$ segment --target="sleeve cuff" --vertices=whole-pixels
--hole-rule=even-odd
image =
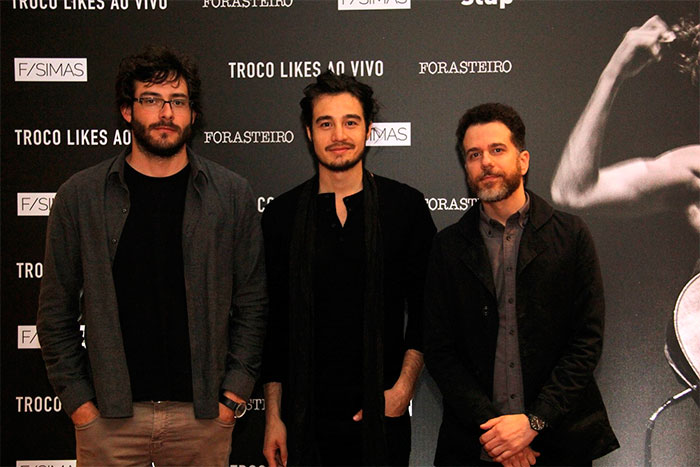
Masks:
[[[96,396],[93,388],[88,382],[84,382],[80,382],[75,384],[63,391],[59,396],[64,410],[69,416],[83,404],[89,401],[94,400]]]
[[[237,371],[229,371],[226,375],[222,384],[222,389],[230,391],[247,401],[250,397],[254,388],[255,380],[245,373]]]

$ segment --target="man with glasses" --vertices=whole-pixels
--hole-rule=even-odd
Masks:
[[[133,134],[131,147],[116,157],[77,173],[58,189],[49,220],[37,326],[49,379],[76,428],[77,465],[228,465],[234,419],[242,416],[260,366],[267,302],[259,221],[249,184],[238,175],[197,155],[187,145],[202,114],[197,66],[189,59],[166,48],[152,47],[121,62],[116,84],[117,108]],[[80,323],[85,324],[85,348],[81,344]]]

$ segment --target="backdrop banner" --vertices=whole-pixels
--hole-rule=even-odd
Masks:
[[[679,294],[696,272],[700,249],[700,91],[687,63],[698,60],[698,46],[691,37],[700,12],[700,1],[522,0],[4,0],[0,2],[1,38],[1,246],[2,279],[1,346],[2,466],[75,466],[74,428],[47,380],[35,327],[47,218],[57,188],[75,172],[114,156],[132,141],[114,106],[114,82],[119,61],[151,44],[169,45],[196,58],[202,75],[204,126],[191,143],[197,152],[228,167],[251,181],[259,212],[274,198],[312,176],[314,169],[300,121],[302,89],[325,69],[351,74],[373,87],[382,109],[371,134],[368,169],[421,189],[439,230],[457,221],[473,205],[455,149],[456,123],[467,108],[486,102],[505,102],[520,112],[526,125],[531,164],[528,187],[563,210],[579,213],[590,226],[602,264],[607,307],[604,352],[596,374],[621,449],[593,462],[597,465],[642,465],[650,448],[654,465],[677,466],[700,465],[700,414],[697,390],[657,415],[650,443],[645,443],[648,419],[670,398],[689,386],[671,367],[664,352],[667,340],[677,335],[672,318]],[[413,425],[411,465],[431,465],[441,418],[441,395],[427,371],[423,373],[411,408]],[[261,466],[265,406],[261,388],[256,388],[246,416],[235,425],[230,465]],[[627,33],[656,16],[674,30],[660,46],[660,59],[652,59],[647,50],[633,49],[639,63],[626,64],[616,86],[608,91],[604,86],[632,40]],[[596,197],[572,180],[593,181],[602,196]],[[588,103],[592,97],[606,101],[603,111]],[[697,316],[700,306],[696,301],[688,313]]]

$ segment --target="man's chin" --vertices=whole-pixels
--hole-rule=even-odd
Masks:
[[[143,150],[148,153],[156,157],[167,159],[174,157],[184,147],[184,143],[179,143],[168,145],[158,145],[150,143],[146,143],[141,145]]]
[[[477,191],[477,197],[483,202],[495,202],[500,201],[506,198],[507,196],[506,190],[504,190],[501,188],[491,188],[487,189],[482,189]]]
[[[356,166],[361,162],[362,158],[357,159],[348,161],[343,161],[331,163],[324,162],[318,159],[319,164],[330,171],[339,173],[348,171]]]

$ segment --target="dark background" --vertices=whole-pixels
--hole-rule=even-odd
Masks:
[[[72,174],[119,152],[112,139],[120,124],[114,105],[114,80],[119,60],[149,44],[166,44],[195,56],[201,68],[205,131],[290,130],[295,134],[291,144],[205,144],[202,134],[195,137],[193,148],[248,178],[257,197],[274,197],[307,179],[314,172],[299,121],[299,99],[312,77],[281,78],[280,62],[298,61],[344,62],[350,74],[350,60],[382,60],[383,75],[358,77],[372,86],[382,105],[379,122],[411,122],[411,147],[373,147],[368,158],[369,169],[419,188],[427,198],[461,199],[467,197],[464,178],[454,150],[456,122],[467,108],[486,101],[504,101],[519,110],[527,126],[531,167],[528,187],[549,200],[551,180],[563,148],[601,72],[626,31],[658,13],[669,25],[700,10],[699,1],[515,1],[503,9],[488,5],[462,6],[459,0],[412,0],[411,10],[339,11],[337,1],[287,0],[288,8],[203,8],[204,0],[159,0],[165,9],[139,11],[135,0],[129,0],[127,10],[110,10],[111,0],[104,0],[104,9],[66,10],[79,0],[56,0],[56,9],[21,9],[20,0],[1,0],[1,45],[2,309],[2,414],[1,465],[25,465],[18,460],[75,459],[71,421],[62,411],[27,411],[23,398],[53,397],[38,349],[18,349],[17,326],[35,324],[39,279],[19,275],[17,263],[40,263],[43,257],[46,217],[17,216],[17,192],[53,192]],[[685,221],[680,211],[635,218],[591,214],[584,217],[593,232],[603,269],[608,307],[604,355],[596,373],[611,420],[623,448],[597,461],[595,465],[642,465],[645,421],[667,398],[682,390],[663,356],[665,325],[699,255],[698,235]],[[653,157],[678,146],[700,142],[699,89],[677,71],[673,52],[667,57],[624,84],[615,103],[604,142],[603,165],[635,157]],[[654,435],[654,458],[657,465],[700,465],[700,412],[690,399],[661,414]],[[440,394],[425,372],[413,403],[413,465],[430,465],[441,416]],[[15,82],[14,58],[87,58],[88,82]],[[264,417],[261,392],[255,392],[254,410],[235,427],[232,465],[264,465],[261,452]],[[420,74],[419,61],[509,60],[513,67],[508,74]],[[62,144],[31,146],[17,144],[15,129],[60,129]],[[229,62],[274,62],[274,78],[231,78]],[[65,132],[79,129],[107,129],[108,144],[95,146],[68,146]],[[438,229],[456,222],[463,210],[433,210]]]

